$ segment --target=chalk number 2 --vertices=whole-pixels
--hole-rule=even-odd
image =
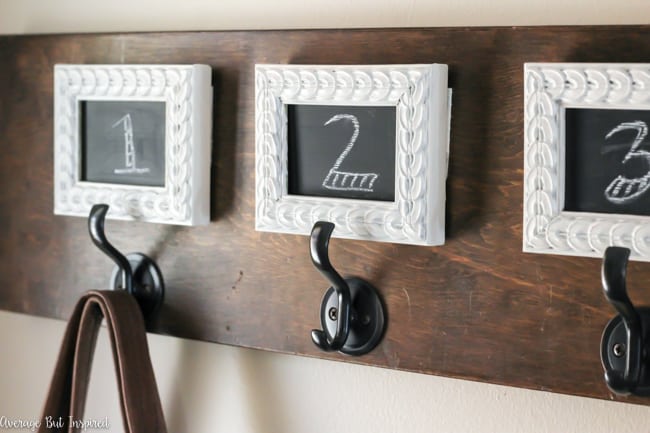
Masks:
[[[607,186],[604,192],[605,198],[612,203],[617,204],[625,204],[636,200],[650,188],[650,151],[638,149],[648,134],[648,128],[645,122],[641,121],[635,121],[621,123],[613,129],[606,135],[605,140],[620,132],[627,130],[636,130],[637,134],[629,150],[621,162],[624,163],[634,158],[642,158],[646,163],[648,170],[643,176],[630,179],[620,174]]]
[[[354,131],[348,143],[336,160],[328,172],[322,183],[323,188],[334,190],[373,192],[373,186],[379,175],[376,173],[369,173],[341,171],[340,166],[347,157],[355,144],[360,132],[360,125],[356,116],[349,114],[337,114],[329,119],[323,126],[326,126],[338,121],[347,120],[353,124]]]

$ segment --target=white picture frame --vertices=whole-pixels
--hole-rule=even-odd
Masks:
[[[445,186],[448,162],[451,91],[448,87],[447,65],[437,64],[402,65],[275,65],[260,64],[255,66],[256,146],[256,199],[255,228],[260,231],[308,235],[316,221],[325,220],[335,224],[334,237],[420,245],[443,245],[445,238]],[[295,195],[288,194],[287,104],[375,106],[396,106],[396,145],[395,202]]]
[[[566,146],[571,144],[565,142],[565,109],[570,108],[592,108],[630,110],[650,110],[650,64],[531,63],[526,63],[524,69],[524,159],[523,238],[523,252],[602,258],[607,246],[621,246],[631,249],[631,260],[650,261],[650,217],[641,215],[565,211],[565,156]]]
[[[210,188],[212,101],[211,67],[204,65],[117,65],[56,64],[54,71],[54,214],[87,217],[93,204],[104,203],[109,205],[107,218],[179,225],[208,225],[210,218]],[[165,163],[164,186],[156,187],[83,181],[81,177],[81,105],[82,101],[165,101]]]

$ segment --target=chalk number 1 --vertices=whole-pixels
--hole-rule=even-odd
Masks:
[[[139,168],[136,164],[136,154],[135,145],[133,137],[133,124],[130,113],[128,113],[116,121],[112,126],[113,129],[121,124],[123,125],[124,138],[125,168],[118,168],[114,169],[114,174],[141,174],[149,172],[149,168]]]

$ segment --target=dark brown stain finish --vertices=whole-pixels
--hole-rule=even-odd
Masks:
[[[83,218],[53,216],[53,67],[55,63],[203,63],[212,65],[214,86],[214,141],[212,169],[212,224],[195,228],[108,221],[106,231],[113,243],[124,252],[140,251],[156,258],[166,280],[167,294],[160,316],[148,325],[153,332],[214,342],[381,366],[398,369],[606,399],[612,398],[603,381],[599,355],[600,334],[614,312],[602,296],[599,259],[522,254],[523,142],[523,63],[535,61],[590,62],[650,62],[650,27],[646,26],[604,27],[473,28],[232,32],[0,37],[0,152],[0,225],[3,229],[0,246],[0,307],[6,310],[66,319],[82,291],[106,288],[113,264],[92,245]],[[343,274],[362,277],[378,288],[385,301],[389,321],[384,341],[370,354],[357,359],[318,351],[311,342],[310,330],[319,326],[319,302],[328,285],[310,263],[307,237],[254,231],[254,63],[378,64],[383,63],[448,63],[451,83],[454,89],[447,208],[447,243],[441,247],[422,247],[333,239],[329,250],[332,261]],[[629,271],[629,288],[635,303],[650,305],[650,266],[632,262]],[[647,400],[623,399],[645,404]]]

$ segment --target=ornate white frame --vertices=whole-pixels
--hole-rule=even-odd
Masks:
[[[308,235],[317,220],[326,220],[336,224],[335,237],[425,245],[440,245],[444,243],[445,185],[447,172],[451,91],[447,88],[447,66],[437,64],[415,65],[332,66],[328,65],[256,65],[255,74],[256,120],[256,230]],[[288,195],[287,142],[287,104],[379,106],[396,106],[396,157],[395,202],[390,202]]]
[[[107,218],[181,225],[208,224],[210,215],[210,182],[212,103],[211,68],[206,65],[83,65],[57,64],[54,73],[54,214],[87,217],[93,204],[104,203],[110,205]],[[85,100],[162,101],[166,102],[166,125],[165,136],[166,170],[164,187],[153,187],[90,182],[82,181],[80,177],[81,158],[80,125],[80,102]]]
[[[523,252],[593,257],[602,257],[606,248],[612,245],[629,247],[632,260],[650,261],[650,217],[645,216],[563,211],[565,184],[565,149],[564,114],[566,108],[650,109],[650,64],[526,63],[524,69],[524,167]]]

